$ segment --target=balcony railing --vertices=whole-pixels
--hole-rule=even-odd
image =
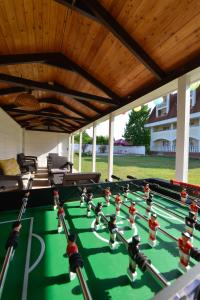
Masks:
[[[153,146],[152,148],[151,146],[151,151],[162,152],[176,152],[176,146]],[[189,152],[192,153],[199,153],[200,151],[200,147],[196,146],[191,146],[190,144],[189,148]]]

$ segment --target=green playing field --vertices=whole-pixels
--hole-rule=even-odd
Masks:
[[[57,214],[50,206],[33,209],[28,209],[23,216],[20,242],[9,268],[2,298],[4,300],[62,299],[83,299],[78,279],[70,282],[68,271],[68,259],[65,254],[67,244],[65,234],[57,234]],[[127,251],[124,245],[119,242],[118,249],[111,251],[108,244],[109,234],[106,227],[102,222],[98,231],[94,231],[94,212],[90,218],[86,217],[86,206],[80,208],[78,198],[77,201],[65,203],[66,223],[69,229],[78,234],[77,244],[84,261],[83,275],[87,283],[93,299],[111,299],[120,300],[124,297],[128,299],[151,299],[162,288],[156,279],[147,271],[143,274],[139,269],[136,281],[132,285],[127,275],[128,259]],[[148,244],[148,228],[146,220],[136,217],[136,226],[134,230],[129,227],[128,210],[125,206],[121,206],[120,216],[117,217],[117,225],[127,240],[137,233],[141,236],[141,251],[150,258],[153,265],[166,279],[169,283],[173,283],[182,273],[178,266],[179,254],[176,242],[158,231],[157,238],[157,247],[151,248]],[[166,210],[154,205],[152,210],[157,213],[160,226],[176,238],[180,237],[185,227],[183,219],[176,217]],[[5,253],[5,243],[13,221],[17,215],[16,211],[1,213],[0,229],[1,227],[0,262],[2,266]],[[172,202],[168,201],[162,197],[154,196],[154,202],[161,205],[183,217],[187,215],[189,209]],[[129,198],[135,201],[137,211],[144,216],[146,204],[138,191],[138,196],[129,194]],[[94,205],[100,201],[104,203],[103,211],[106,216],[115,213],[114,198],[108,208],[105,204],[105,199],[101,197],[93,200]],[[200,238],[200,232],[195,231],[193,245],[198,246]],[[191,259],[190,266],[194,265],[195,261]],[[125,203],[129,206],[129,200]]]

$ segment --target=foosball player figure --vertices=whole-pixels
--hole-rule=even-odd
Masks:
[[[137,276],[137,271],[136,273],[137,266],[137,264],[142,271],[143,272],[145,272],[147,263],[151,263],[151,261],[142,253],[141,253],[139,248],[140,246],[140,236],[138,235],[132,237],[132,241],[128,244],[129,265],[127,272],[129,278],[131,282],[134,282]]]
[[[153,202],[153,194],[150,193],[148,198],[146,200],[146,206],[147,204],[146,208],[146,212],[145,213],[147,216],[149,218]]]
[[[185,231],[189,233],[192,241],[193,238],[193,233],[195,229],[196,224],[197,222],[196,223],[195,213],[190,211],[188,216],[186,217],[185,218],[185,227],[186,225]]]
[[[129,208],[129,215],[130,227],[133,228],[135,227],[135,221],[136,211],[135,204],[136,204],[135,202],[131,202],[131,206]]]
[[[87,217],[90,217],[91,213],[91,207],[93,196],[94,195],[90,192],[89,191],[86,195],[86,199],[87,209]]]
[[[63,206],[63,204],[60,204],[58,208],[57,217],[58,215],[58,233],[61,233],[63,229],[62,224],[61,217],[65,218],[63,217],[65,217],[65,212]]]
[[[67,255],[69,258],[69,273],[70,281],[72,281],[76,276],[76,268],[80,267],[81,269],[83,266],[83,261],[79,253],[78,248],[76,242],[76,235],[74,234],[70,234],[68,237],[68,243],[66,251]]]
[[[120,195],[118,192],[115,198],[116,211],[116,215],[119,215],[120,213],[120,209],[122,201],[120,197]]]
[[[151,217],[148,221],[149,229],[149,237],[148,242],[151,247],[155,247],[156,245],[156,241],[157,243],[156,239],[157,229],[159,228],[159,224],[157,220],[157,216],[154,212],[153,214],[152,212]]]
[[[145,183],[144,190],[144,198],[145,200],[149,198],[150,190],[151,192],[148,182],[146,185]]]
[[[109,206],[110,204],[110,198],[111,194],[110,187],[107,187],[105,190],[105,195],[106,205]]]
[[[57,205],[59,202],[59,193],[57,189],[54,189],[53,192],[54,205],[53,208],[55,211],[57,209]]]
[[[128,195],[130,190],[129,189],[129,185],[128,183],[124,189],[124,201],[127,201],[128,199]]]
[[[178,243],[180,259],[179,264],[180,268],[184,271],[190,270],[188,269],[190,268],[189,266],[190,252],[192,248],[191,238],[189,233],[187,232],[182,232],[182,237],[178,239]]]
[[[101,216],[103,213],[102,209],[103,205],[102,202],[99,202],[96,207],[95,210],[96,219],[95,224],[95,229],[97,230],[99,226],[101,218]]]
[[[198,211],[199,207],[198,204],[198,200],[197,199],[193,199],[192,202],[189,207],[190,211],[195,213],[195,218],[197,221],[198,217]]]
[[[80,206],[81,208],[84,204],[86,199],[87,188],[85,187],[83,187],[81,193],[80,198],[81,198],[80,202]]]
[[[181,204],[184,205],[186,204],[188,198],[188,194],[186,190],[186,188],[183,188],[180,194]]]
[[[118,228],[116,224],[116,217],[117,216],[113,215],[111,216],[110,217],[110,221],[108,223],[108,229],[110,233],[110,238],[109,243],[111,250],[115,249],[116,247],[116,234],[118,230]]]
[[[11,259],[13,258],[14,252],[17,247],[19,242],[19,238],[20,232],[22,226],[20,221],[15,221],[12,226],[12,231],[9,236],[8,238],[5,246],[5,247],[7,251],[9,247],[13,247],[13,251],[12,254]]]

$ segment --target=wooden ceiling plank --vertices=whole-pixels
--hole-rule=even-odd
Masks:
[[[106,93],[109,96],[118,104],[121,104],[120,97],[111,90],[101,82],[94,77],[90,74],[84,69],[64,55],[63,55],[59,57],[58,58],[57,60],[53,59],[47,59],[45,63],[51,65],[52,67],[52,65],[65,70],[69,70],[70,69],[76,72],[99,89]]]
[[[157,79],[161,80],[165,77],[165,73],[152,59],[135,40],[126,32],[123,28],[101,4],[96,0],[81,0],[81,2],[83,2],[88,6],[86,7],[90,8],[100,21],[114,36],[122,42],[122,44],[132,52],[142,64],[154,74]]]
[[[23,115],[23,114],[26,115],[31,115],[40,116],[51,119],[51,118],[54,119],[58,118],[59,119],[69,119],[74,121],[77,122],[81,121],[83,119],[71,117],[64,114],[54,115],[56,114],[52,115],[49,115],[49,113],[47,110],[47,114],[43,111],[44,112],[27,111],[19,109],[13,108],[7,108],[7,112],[12,112],[19,113]]]
[[[23,53],[25,54],[7,55],[1,55],[0,58],[0,66],[5,65],[21,64],[34,63],[42,63],[62,69],[69,71],[74,71],[76,72],[88,81],[98,88],[103,91],[114,100],[116,100],[116,103],[120,103],[120,97],[112,91],[106,86],[101,82],[88,73],[88,72],[74,62],[64,55],[60,53],[31,53],[33,54]]]
[[[54,104],[58,106],[62,106],[74,113],[80,116],[85,119],[86,117],[88,120],[88,115],[85,114],[81,112],[74,107],[71,106],[57,99],[47,98],[41,98],[43,99],[38,99],[40,103],[49,103]],[[1,93],[1,89],[0,91]]]
[[[100,22],[99,21],[95,15],[83,2],[78,0],[74,1],[74,5],[72,0],[55,0],[56,2],[65,6],[68,8],[69,8],[76,11],[89,18],[98,22]]]
[[[116,105],[113,101],[112,99],[98,96],[85,93],[70,89],[68,89],[65,87],[57,84],[53,85],[46,83],[39,82],[27,79],[0,73],[0,82],[5,82],[16,85],[17,86],[34,89],[54,92],[59,94],[71,97],[75,97],[83,101],[97,101],[109,104]]]

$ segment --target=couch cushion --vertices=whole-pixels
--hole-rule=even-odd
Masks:
[[[0,167],[3,173],[3,175],[16,175],[21,174],[19,166],[15,158],[10,158],[12,159],[0,160]]]

